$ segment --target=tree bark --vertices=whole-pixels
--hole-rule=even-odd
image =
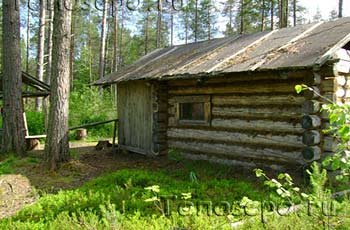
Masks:
[[[102,21],[101,37],[100,48],[99,67],[99,79],[101,79],[104,77],[105,63],[105,55],[106,37],[106,32],[107,16],[108,4],[108,0],[104,0],[103,12]]]
[[[75,39],[75,17],[72,13],[71,18],[72,16],[71,21],[71,34],[70,51],[70,59],[69,63],[70,73],[70,89],[73,90],[74,86],[74,63]]]
[[[195,30],[194,32],[195,42],[197,42],[198,36],[198,0],[195,0]]]
[[[208,16],[207,22],[208,22],[207,28],[208,26],[208,40],[211,40],[211,16],[210,12],[211,8],[211,2],[209,1],[207,12]]]
[[[171,31],[170,36],[170,45],[173,46],[174,42],[173,44],[174,36],[174,11],[175,10],[171,9],[170,16],[170,31],[171,29],[170,33]]]
[[[338,5],[338,17],[341,18],[343,17],[343,0],[339,0]]]
[[[69,140],[68,136],[69,132],[68,126],[69,104],[70,79],[69,66],[71,34],[70,35],[71,27],[71,11],[70,9],[72,4],[71,0],[55,0],[54,3],[55,12],[54,16],[53,45],[53,50],[52,67],[50,107],[49,124],[45,149],[45,157],[51,170],[55,170],[60,162],[68,161],[69,157]]]
[[[37,57],[37,66],[36,73],[38,80],[43,81],[44,75],[44,63],[45,43],[45,27],[46,21],[45,23],[46,15],[46,1],[48,0],[40,0],[40,9],[39,30],[38,42]],[[37,96],[36,101],[36,111],[42,111],[42,98]]]
[[[113,19],[114,31],[113,36],[114,34],[113,41],[113,71],[117,71],[118,67],[118,3],[117,1],[113,1],[113,12],[114,10]]]
[[[161,38],[162,22],[162,0],[158,0],[158,9],[157,26],[157,34],[156,43],[156,47],[159,48],[161,47]]]
[[[244,0],[241,0],[240,7],[240,33],[241,35],[244,31]]]
[[[27,36],[26,40],[27,38],[26,51],[26,72],[29,73],[29,66],[30,50],[30,28],[31,30],[30,21],[30,8],[28,4],[27,8],[28,6],[27,13]]]
[[[274,0],[271,0],[271,7],[270,11],[272,12],[270,12],[271,16],[271,20],[270,18],[271,23],[270,28],[271,26],[271,30],[274,30],[274,6],[275,8],[274,4]]]
[[[265,0],[262,0],[261,16],[261,31],[264,31],[265,29]]]
[[[144,31],[145,30],[144,46],[144,54],[146,55],[148,52],[148,30],[149,24],[148,26],[149,22],[149,13],[147,10],[146,14],[145,25]]]
[[[297,9],[297,0],[293,0],[293,26],[295,27],[297,23],[297,17],[296,13]]]
[[[53,36],[53,28],[54,8],[54,0],[50,0],[48,1],[49,17],[48,31],[47,40],[48,38],[47,45],[47,50],[48,54],[46,70],[46,77],[45,81],[49,86],[51,83],[51,78],[52,60],[52,56]],[[46,97],[43,102],[43,104],[45,115],[45,124],[46,134],[47,132],[48,127],[49,105],[49,97]]]
[[[13,152],[18,155],[22,156],[25,155],[26,144],[25,139],[25,131],[23,115],[22,95],[21,64],[20,28],[20,0],[3,0],[3,19],[2,17],[3,27],[2,40],[4,49],[2,50],[3,54],[3,123],[3,139],[2,152],[6,153]]]

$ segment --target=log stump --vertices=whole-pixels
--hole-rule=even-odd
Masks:
[[[87,129],[77,129],[76,132],[76,140],[85,140],[87,137]]]

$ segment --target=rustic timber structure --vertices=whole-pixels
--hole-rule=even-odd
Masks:
[[[332,137],[323,134],[322,129],[328,126],[328,116],[319,110],[323,101],[317,93],[340,103],[350,102],[350,18],[343,18],[336,21],[304,25],[296,27],[245,35],[240,35],[185,45],[175,46],[157,50],[145,56],[135,63],[96,82],[96,85],[118,84],[118,114],[119,122],[118,137],[119,147],[139,153],[152,155],[166,154],[169,148],[177,149],[189,157],[254,167],[258,165],[280,166],[285,165],[303,165],[322,158],[333,152],[336,144]],[[307,91],[300,95],[296,94],[295,89],[296,84],[306,84],[313,87],[315,92]]]

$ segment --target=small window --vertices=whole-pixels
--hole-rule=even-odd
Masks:
[[[204,103],[180,103],[180,120],[188,120],[201,121],[205,121],[205,114],[204,107]]]
[[[176,104],[176,124],[179,125],[206,125],[204,126],[210,125],[211,114],[210,95],[205,95],[201,96],[197,95],[195,96],[180,96],[174,97]]]

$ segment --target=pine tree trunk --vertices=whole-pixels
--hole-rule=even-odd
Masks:
[[[25,71],[28,73],[29,73],[29,69],[30,51],[30,34],[31,28],[30,24],[31,22],[30,18],[31,14],[30,13],[30,8],[28,3],[27,8],[27,38],[26,43],[26,67]],[[28,98],[25,98],[25,104],[28,104]],[[26,91],[28,91],[28,86],[26,86]]]
[[[70,52],[70,59],[69,63],[70,73],[70,89],[73,90],[74,86],[74,63],[75,39],[75,18],[73,14],[72,13],[71,24],[71,35]]]
[[[53,36],[53,28],[54,8],[54,0],[49,0],[48,2],[49,16],[49,20],[48,25],[49,25],[48,29],[48,33],[47,50],[48,54],[46,70],[46,77],[45,82],[50,85],[51,83],[52,60],[52,56]],[[49,107],[49,97],[46,97],[43,103],[45,115],[45,124],[46,134],[47,132],[48,127]]]
[[[338,5],[338,17],[341,18],[343,17],[343,0],[339,0]]]
[[[158,9],[157,26],[157,34],[156,43],[156,47],[159,48],[161,47],[161,38],[162,22],[162,0],[158,0]]]
[[[198,0],[195,0],[195,30],[194,32],[195,42],[197,42],[198,36]]]
[[[148,52],[148,29],[149,25],[148,27],[149,21],[149,13],[147,10],[146,14],[145,25],[145,31],[144,46],[144,54],[146,55]]]
[[[25,131],[23,115],[22,95],[21,64],[20,17],[20,0],[3,0],[3,13],[2,24],[3,28],[2,39],[4,49],[2,50],[3,64],[3,139],[2,152],[6,153],[13,152],[21,156],[25,155],[26,142],[25,141]]]
[[[99,67],[99,79],[101,79],[104,77],[105,65],[105,55],[106,37],[106,32],[107,16],[108,4],[108,0],[104,0],[103,12],[102,21],[101,40],[100,44],[100,48]]]
[[[211,8],[211,2],[209,1],[208,7],[207,11],[208,10],[207,14],[208,16],[207,20],[208,24],[207,26],[208,28],[208,40],[211,40],[211,16],[210,12]]]
[[[113,1],[113,10],[114,14],[113,15],[114,19],[113,21],[114,31],[113,36],[114,34],[113,41],[113,58],[112,56],[113,64],[113,71],[117,71],[118,67],[118,5],[117,1]]]
[[[122,12],[121,19],[121,29],[119,33],[120,34],[119,39],[119,55],[118,66],[121,66],[123,61],[123,56],[121,55],[123,55],[122,51],[123,53],[122,47],[123,49],[122,43],[123,45],[123,38],[124,24],[125,8],[125,7],[123,4],[122,7],[121,11],[122,10],[121,14]]]
[[[262,0],[261,17],[261,31],[264,31],[265,29],[265,0]]]
[[[45,43],[45,27],[46,21],[45,23],[46,17],[46,0],[40,0],[40,13],[39,26],[39,30],[37,56],[37,66],[36,73],[38,80],[43,81],[44,73],[44,63]],[[42,98],[37,96],[36,101],[36,111],[42,111]]]
[[[288,0],[280,0],[279,3],[279,26],[280,28],[284,28],[288,26]]]
[[[295,27],[297,23],[297,14],[296,16],[297,10],[297,0],[293,0],[293,26]]]
[[[173,44],[174,36],[174,13],[173,9],[171,9],[170,20],[170,26],[171,30],[170,37],[170,45],[173,46],[174,42]]]
[[[55,35],[53,38],[53,49],[51,87],[49,125],[45,149],[45,156],[51,170],[55,170],[60,162],[68,161],[69,157],[69,140],[68,133],[69,135],[68,124],[69,105],[70,77],[69,68],[71,33],[70,35],[71,27],[71,10],[69,10],[72,4],[71,0],[55,0],[54,29],[53,34]],[[66,7],[62,7],[64,3]]]
[[[30,50],[30,29],[31,31],[30,22],[31,22],[30,19],[30,8],[31,7],[27,6],[28,7],[27,12],[27,36],[26,53],[26,72],[29,73],[29,66]]]
[[[244,31],[244,0],[241,0],[240,7],[240,33],[241,35]]]
[[[187,9],[186,8],[185,19],[185,44],[188,44],[188,38],[189,22],[189,17],[188,19],[189,15],[187,14],[189,14]]]
[[[271,7],[270,11],[271,19],[270,18],[271,23],[270,28],[271,26],[271,30],[274,30],[274,9],[275,5],[274,4],[274,0],[271,0]]]

